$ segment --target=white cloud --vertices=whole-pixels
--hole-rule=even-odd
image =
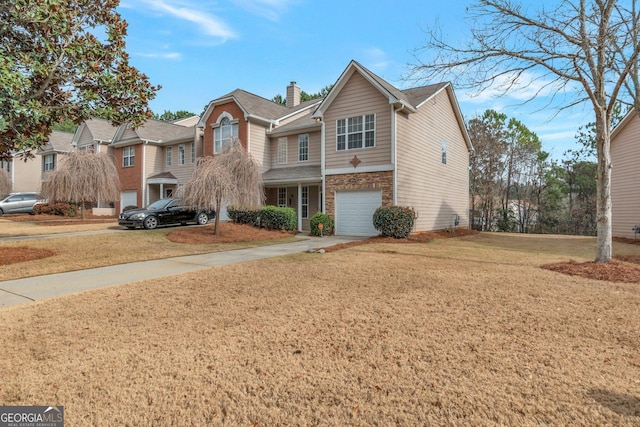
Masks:
[[[178,52],[168,52],[166,53],[139,53],[138,55],[143,57],[150,58],[157,58],[175,60],[181,60],[182,58],[182,54]]]
[[[247,11],[256,15],[262,16],[272,21],[277,22],[280,18],[280,17],[293,1],[294,0],[230,0],[235,4],[239,6]]]
[[[170,4],[163,0],[141,0],[145,7],[149,7],[156,12],[195,24],[203,34],[221,39],[225,41],[228,39],[237,37],[236,33],[221,19],[205,11],[195,3]]]
[[[364,50],[363,55],[363,65],[364,65],[373,70],[378,72],[387,68],[390,64],[388,57],[386,52],[379,48],[373,47]]]

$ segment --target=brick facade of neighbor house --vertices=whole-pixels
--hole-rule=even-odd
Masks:
[[[378,189],[382,190],[382,205],[386,207],[393,205],[393,171],[384,171],[382,172],[354,173],[334,175],[327,175],[325,178],[325,199],[326,213],[335,218],[336,214],[335,209],[335,192],[343,190],[371,190]]]
[[[210,156],[214,154],[214,129],[212,126],[218,123],[218,120],[223,113],[227,113],[232,116],[233,120],[238,120],[238,138],[242,143],[245,148],[248,140],[248,125],[245,119],[243,110],[234,102],[232,101],[227,103],[215,106],[208,118],[204,127],[204,139],[203,154],[206,156]]]
[[[136,144],[134,150],[134,165],[132,166],[123,167],[123,147],[118,147],[115,155],[120,183],[121,183],[120,191],[137,191],[137,197],[136,206],[144,206],[143,194],[141,190],[142,186],[142,176],[143,158],[142,154],[143,144]],[[119,213],[124,206],[120,206],[120,202],[118,199],[115,204]]]

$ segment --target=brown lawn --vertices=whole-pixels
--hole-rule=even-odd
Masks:
[[[242,425],[246,426],[325,425],[601,425],[634,426],[640,424],[640,284],[587,279],[538,268],[572,258],[581,263],[588,260],[594,249],[593,238],[509,235],[485,233],[453,239],[439,239],[424,243],[397,244],[382,242],[357,246],[323,254],[301,254],[222,267],[189,274],[73,295],[0,310],[0,339],[4,343],[0,364],[0,405],[64,405],[68,425]],[[640,247],[619,243],[615,250],[626,255],[640,255]]]

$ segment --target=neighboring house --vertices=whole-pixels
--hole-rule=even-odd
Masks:
[[[612,235],[616,237],[635,238],[634,226],[640,225],[640,197],[638,197],[638,184],[640,180],[640,119],[635,109],[632,109],[612,132],[610,150],[612,167],[611,187],[612,219]]]
[[[121,186],[121,196],[116,207],[117,212],[128,206],[142,207],[158,199],[175,195],[178,189],[191,177],[197,157],[202,155],[202,139],[200,130],[192,125],[186,126],[149,119],[143,126],[133,129],[128,124],[119,127],[110,145],[113,150]],[[196,120],[186,120],[187,125]]]
[[[0,164],[1,168],[7,171],[11,177],[12,185],[12,192],[36,192],[40,191],[41,181],[41,170],[42,166],[40,157],[36,156],[37,150],[33,149],[30,157],[24,156],[24,152],[15,153],[10,161],[2,161]]]
[[[293,81],[287,88],[287,105],[283,106],[239,89],[210,103],[198,125],[204,129],[204,155],[215,155],[226,141],[233,137],[239,138],[251,154],[261,162],[268,204],[291,207],[297,210],[299,229],[308,230],[310,217],[319,210],[334,216],[337,234],[366,236],[378,234],[372,225],[372,215],[377,207],[396,205],[413,207],[417,211],[416,230],[421,231],[468,225],[468,174],[469,152],[472,148],[451,84],[445,83],[404,90],[397,89],[353,60],[347,67],[325,99],[300,103],[300,90]]]
[[[44,182],[48,180],[48,174],[57,168],[61,155],[68,153],[73,149],[72,145],[72,141],[74,134],[53,130],[46,145],[37,150],[37,156],[40,160],[41,181]]]

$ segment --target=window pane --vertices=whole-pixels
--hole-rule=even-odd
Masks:
[[[365,147],[371,147],[375,146],[375,132],[371,131],[367,131],[366,133],[365,131]]]
[[[337,138],[337,150],[346,150],[345,137],[344,135],[339,135]]]
[[[351,149],[362,148],[362,134],[360,133],[356,133],[352,134],[348,134],[348,148]]]

